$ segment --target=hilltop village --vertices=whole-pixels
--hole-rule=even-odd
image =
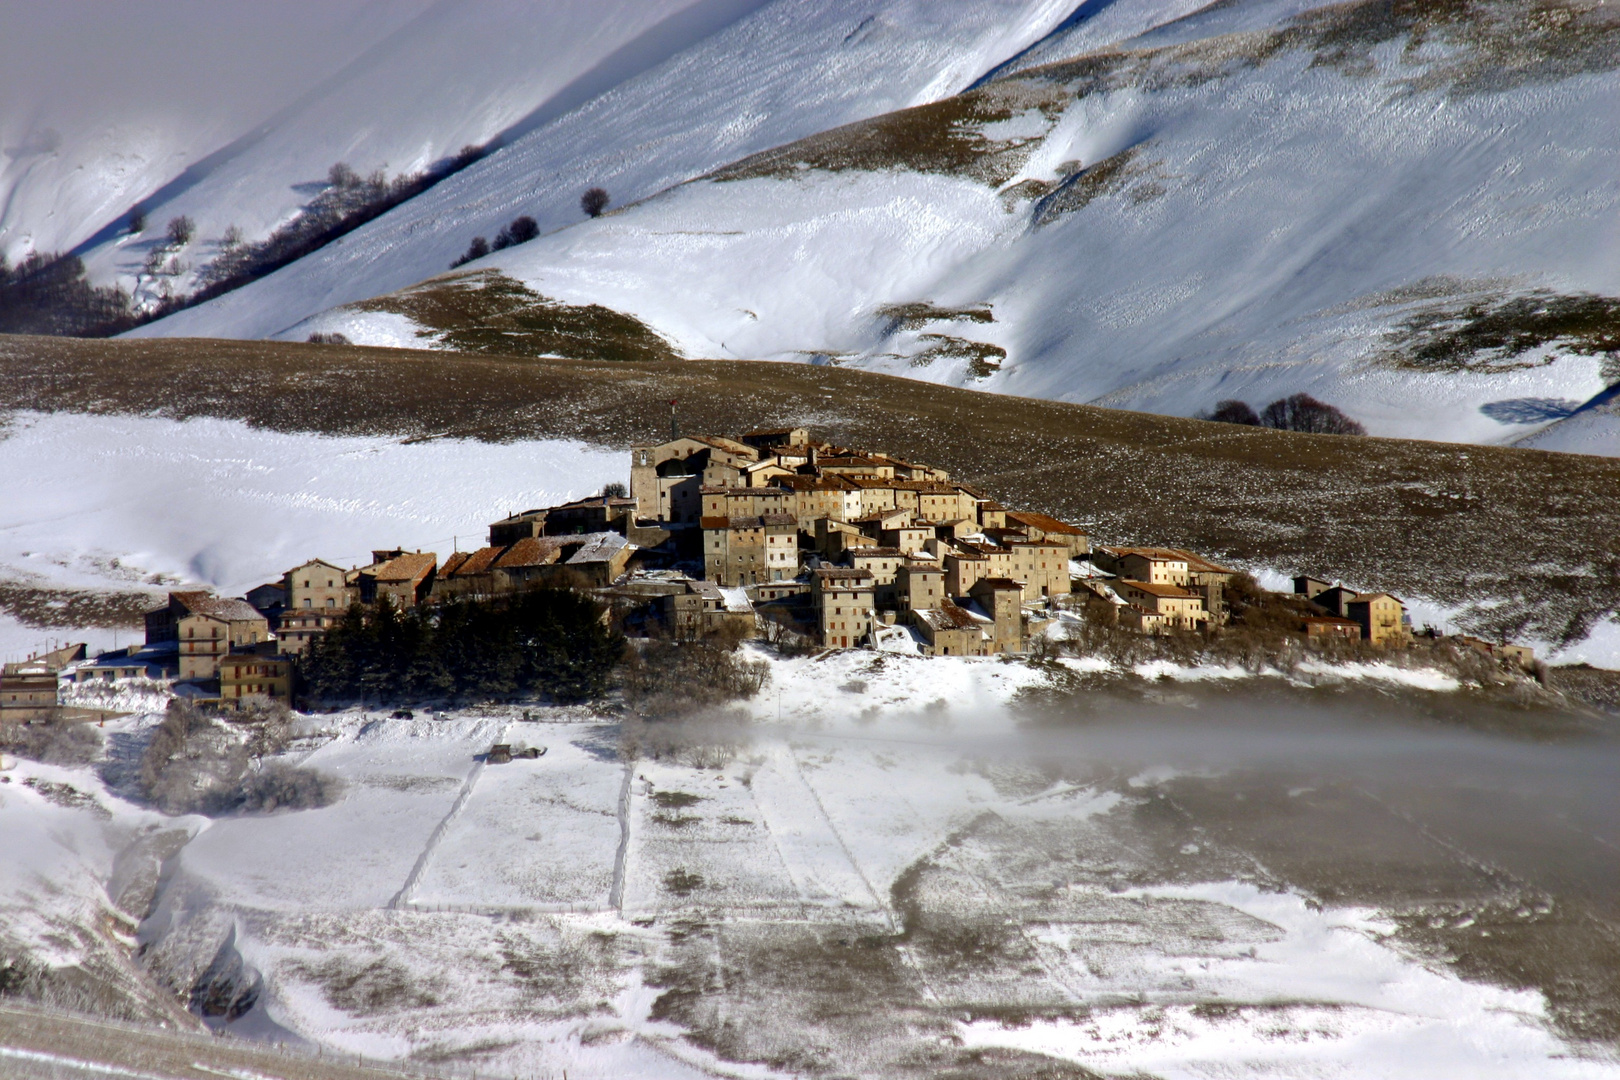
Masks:
[[[737,438],[672,433],[667,442],[630,448],[629,486],[611,484],[595,497],[511,514],[489,525],[487,547],[438,559],[437,553],[379,548],[368,565],[345,568],[316,557],[240,598],[221,598],[204,591],[175,591],[145,618],[145,645],[88,657],[81,646],[44,654],[0,673],[0,714],[22,720],[57,703],[59,682],[146,680],[170,684],[177,695],[227,707],[292,699],[297,657],[355,607],[408,609],[459,599],[489,599],[540,587],[565,586],[593,592],[623,615],[628,629],[680,637],[726,634],[735,640],[757,635],[829,649],[867,648],[929,656],[970,657],[1020,653],[1066,609],[1095,598],[1115,626],[1145,634],[1207,630],[1227,622],[1226,592],[1237,572],[1189,551],[1171,548],[1094,546],[1085,529],[1036,511],[1012,509],[939,468],[883,453],[820,443],[804,428],[751,431]],[[1399,598],[1302,576],[1294,588],[1305,604],[1294,629],[1300,637],[1358,639],[1382,648],[1402,648],[1413,631]],[[1529,650],[1465,639],[1481,651],[1525,667],[1532,662]]]

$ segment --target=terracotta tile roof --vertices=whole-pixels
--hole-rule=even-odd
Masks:
[[[797,525],[797,519],[794,515],[788,514],[766,514],[761,516],[759,520],[766,526],[774,526]]]
[[[497,547],[486,547],[473,552],[454,555],[448,559],[440,571],[440,577],[470,576],[485,573],[505,548]]]
[[[814,570],[814,575],[824,581],[849,581],[854,580],[869,581],[873,578],[871,572],[863,569],[822,567]]]
[[[730,518],[723,516],[706,516],[699,519],[700,528],[707,530],[714,529],[724,529],[729,526]]]
[[[1110,549],[1120,558],[1132,555],[1155,561],[1165,561],[1186,562],[1188,553],[1175,549],[1152,547],[1123,547]]]
[[[917,616],[927,622],[932,629],[939,630],[964,629],[979,629],[979,621],[969,612],[946,598],[938,608],[917,611]]]
[[[437,561],[435,553],[408,553],[396,557],[378,567],[375,573],[376,580],[380,582],[412,582],[419,581],[433,571]]]
[[[1184,557],[1188,564],[1190,571],[1202,573],[1215,573],[1232,574],[1237,572],[1231,569],[1214,563],[1195,553],[1182,549],[1166,549],[1171,550]]]
[[[898,547],[862,546],[851,551],[852,556],[863,558],[871,557],[898,558],[903,555]]]
[[[513,569],[549,565],[555,562],[568,539],[564,537],[530,537],[521,539],[504,549],[481,549],[476,555],[483,558],[489,551],[495,553],[482,568]],[[483,570],[464,569],[463,573],[477,573]]]
[[[974,588],[982,586],[991,588],[999,591],[1004,590],[1014,590],[1023,591],[1023,584],[1014,580],[1006,578],[995,578],[985,577],[974,583]]]
[[[1020,511],[1008,511],[1006,515],[1008,519],[1049,534],[1087,536],[1085,530],[1058,520],[1046,514]]]

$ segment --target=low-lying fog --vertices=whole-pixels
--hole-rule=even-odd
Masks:
[[[0,941],[11,951],[67,963],[61,941],[113,904],[141,943],[144,972],[229,1032],[505,1075],[694,1076],[738,1068],[761,1075],[962,1076],[1620,1076],[1620,945],[1615,941],[1619,751],[1605,720],[1352,680],[1310,689],[1275,681],[1135,682],[1056,693],[1033,665],[847,654],[771,661],[772,684],[733,714],[682,723],[642,724],[574,709],[481,708],[401,717],[354,711],[309,717],[281,761],[330,779],[338,800],[322,808],[165,817],[123,799],[157,714],[108,723],[103,762],[79,767],[17,760],[0,792],[0,832],[19,841],[0,862]],[[543,756],[484,764],[493,742],[546,748]],[[107,992],[127,1005],[147,988]]]

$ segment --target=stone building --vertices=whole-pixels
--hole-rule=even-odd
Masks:
[[[284,572],[282,584],[285,599],[280,621],[275,631],[283,652],[297,654],[307,649],[310,642],[336,624],[358,598],[358,591],[346,583],[344,569],[323,560],[315,559]]]
[[[1112,583],[1112,587],[1122,600],[1161,617],[1166,627],[1190,630],[1200,629],[1207,625],[1208,615],[1202,594],[1181,586],[1120,578]]]
[[[221,599],[203,591],[176,591],[170,593],[167,605],[146,614],[146,641],[148,645],[171,641],[177,643],[179,677],[183,680],[212,679],[218,675],[218,662],[233,649],[257,645],[270,639],[268,620],[243,599]]]
[[[850,568],[822,568],[811,572],[811,597],[822,642],[833,647],[850,647],[860,645],[869,638],[874,624],[873,579],[867,571]]]

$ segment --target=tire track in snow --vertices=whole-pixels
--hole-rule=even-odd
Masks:
[[[620,838],[615,857],[613,876],[609,899],[609,907],[623,916],[623,898],[630,833],[630,808],[634,770],[634,760],[627,758],[624,765],[624,772],[618,804],[618,816],[620,828]]]
[[[898,932],[898,925],[889,906],[878,894],[826,810],[818,793],[804,775],[790,743],[782,747],[782,752],[791,766],[791,775],[797,779],[801,787],[807,792],[823,823],[870,896],[874,907],[883,913],[891,932]]]
[[[464,809],[486,765],[486,758],[480,757],[469,772],[456,799],[447,813],[432,832],[401,889],[390,900],[387,906],[391,910],[401,910],[409,903],[411,895],[445,835]],[[505,741],[508,725],[503,725],[494,742]]]

